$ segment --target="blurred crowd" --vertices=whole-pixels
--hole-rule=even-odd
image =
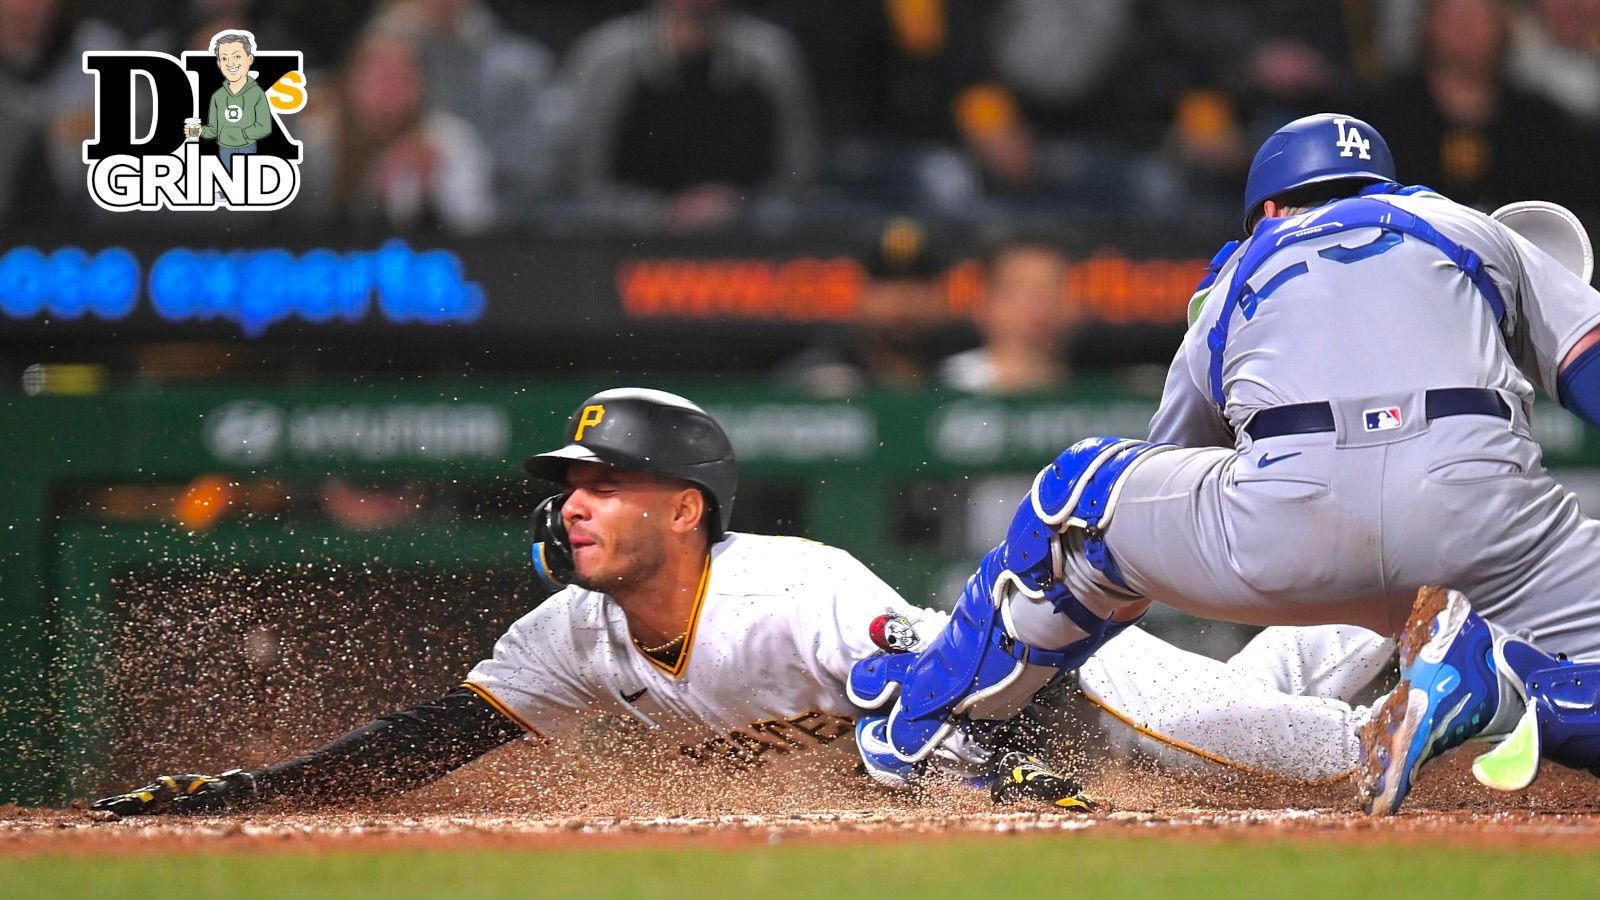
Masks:
[[[473,234],[506,229],[616,233],[790,228],[900,213],[977,223],[1024,214],[1169,223],[1236,214],[1244,169],[1258,141],[1287,119],[1316,111],[1349,110],[1376,124],[1392,144],[1403,178],[1482,207],[1538,196],[1582,209],[1600,205],[1600,0],[810,0],[274,0],[0,0],[0,227],[89,216],[80,143],[93,132],[93,79],[80,70],[83,50],[201,51],[218,30],[249,28],[263,50],[303,50],[312,102],[288,124],[305,146],[304,187],[288,213],[336,226]]]

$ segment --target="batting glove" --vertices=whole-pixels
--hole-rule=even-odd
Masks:
[[[1018,752],[1010,752],[1003,757],[991,783],[991,798],[997,805],[1028,801],[1041,802],[1059,809],[1086,812],[1094,811],[1098,806],[1082,792],[1082,787],[1076,780],[1049,769],[1037,758]]]
[[[258,795],[254,775],[239,769],[233,769],[215,776],[193,775],[160,776],[151,784],[127,793],[96,800],[90,808],[110,812],[118,816],[166,814],[208,814],[224,812],[246,805]]]

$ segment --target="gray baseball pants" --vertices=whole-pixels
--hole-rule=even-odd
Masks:
[[[1258,625],[1356,624],[1389,635],[1403,626],[1418,587],[1438,583],[1464,592],[1483,616],[1511,631],[1525,630],[1546,649],[1575,657],[1600,656],[1600,522],[1583,516],[1576,498],[1549,477],[1517,403],[1510,421],[1487,415],[1461,415],[1427,421],[1420,392],[1333,402],[1335,431],[1252,440],[1246,435],[1238,448],[1179,449],[1149,456],[1128,474],[1106,533],[1107,544],[1130,591],[1199,616]],[[1075,553],[1067,553],[1068,587],[1128,601]],[[1364,412],[1388,406],[1400,407],[1404,424],[1391,430],[1366,431]]]

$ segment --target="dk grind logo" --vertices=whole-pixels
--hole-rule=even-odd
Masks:
[[[179,59],[161,52],[84,52],[83,71],[96,77],[95,135],[82,146],[89,193],[96,203],[109,211],[154,210],[274,210],[288,205],[299,192],[301,148],[279,118],[302,110],[308,99],[301,51],[260,51],[251,32],[227,29],[212,36],[208,51],[185,51]]]

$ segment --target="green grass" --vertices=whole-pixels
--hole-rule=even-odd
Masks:
[[[674,900],[825,900],[836,897],[911,900],[1041,897],[1093,900],[1121,897],[1232,897],[1309,898],[1416,897],[1444,900],[1481,896],[1515,898],[1536,885],[1540,896],[1594,897],[1600,889],[1600,855],[1529,847],[1521,849],[1439,848],[1385,840],[1370,846],[1300,839],[1292,842],[1154,839],[1060,834],[1009,838],[872,841],[851,845],[805,843],[725,850],[702,846],[574,851],[397,851],[368,853],[179,854],[0,859],[0,895],[19,898],[381,898],[668,898]]]

